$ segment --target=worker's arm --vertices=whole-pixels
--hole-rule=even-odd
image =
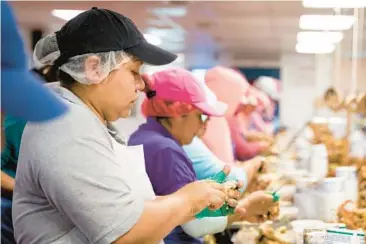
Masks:
[[[1,188],[7,191],[13,192],[12,191],[14,190],[15,180],[11,177],[2,171],[1,172]]]
[[[190,205],[174,194],[173,195],[158,198],[152,201],[145,201],[144,208],[142,214],[137,222],[126,234],[119,238],[113,243],[117,244],[150,243],[157,243],[170,233],[175,227],[193,219],[191,212]]]

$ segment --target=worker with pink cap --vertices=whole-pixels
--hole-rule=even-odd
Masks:
[[[191,182],[198,181],[191,161],[182,146],[190,144],[195,136],[201,133],[205,123],[208,119],[222,116],[226,113],[227,106],[220,101],[210,102],[206,93],[208,88],[196,80],[192,73],[186,70],[178,68],[172,68],[155,73],[150,77],[144,77],[147,86],[146,97],[142,104],[142,112],[147,118],[147,122],[139,127],[131,136],[129,140],[129,147],[143,144],[146,170],[156,195],[161,196],[172,194]],[[198,237],[208,234],[219,232],[226,228],[228,221],[224,215],[213,217],[209,215],[204,216],[200,214],[200,216],[176,228],[164,239],[165,243],[203,243]],[[264,193],[254,197],[250,200],[243,199],[239,202],[240,194],[236,189],[228,192],[226,204],[235,208],[236,215],[245,216],[247,208],[257,206],[259,201],[266,203],[255,211],[265,213],[273,204],[273,200]],[[242,188],[243,182],[237,181],[237,187]],[[225,167],[224,171],[227,175],[230,167]]]
[[[235,158],[238,160],[243,161],[248,160],[268,150],[270,145],[268,141],[264,140],[266,136],[262,133],[252,129],[251,127],[253,122],[252,118],[253,112],[257,111],[258,102],[257,97],[252,94],[248,88],[247,94],[243,96],[237,109],[233,117],[228,118],[228,121],[234,146]]]

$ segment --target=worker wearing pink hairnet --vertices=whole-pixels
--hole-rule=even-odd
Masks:
[[[251,117],[253,112],[255,111],[258,103],[256,97],[249,94],[242,97],[241,103],[238,107],[235,114],[230,118],[228,118],[228,122],[231,130],[231,136],[234,144],[235,154],[235,158],[241,161],[248,160],[258,155],[263,152],[268,151],[270,145],[268,141],[264,140],[262,133],[255,131],[251,130],[252,119]]]
[[[272,135],[274,129],[272,123],[270,122],[265,121],[264,117],[270,118],[271,119],[273,117],[274,113],[274,103],[272,103],[270,98],[263,92],[254,87],[250,87],[250,94],[251,94],[256,97],[257,101],[257,108],[251,115],[253,127],[257,130],[264,133],[268,135]]]
[[[251,119],[250,115],[246,116],[242,116],[238,113],[238,108],[247,93],[250,86],[244,76],[235,71],[234,70],[222,67],[216,67],[207,71],[205,79],[207,86],[214,92],[218,99],[228,105],[228,109],[225,115],[225,118],[211,118],[207,126],[207,130],[202,139],[209,149],[220,159],[225,162],[230,164],[235,162],[236,151],[244,152],[245,157],[239,157],[240,160],[249,159],[259,154],[263,149],[263,145],[256,143],[252,143],[246,140],[243,136],[245,129],[249,129],[249,124],[251,123]]]
[[[224,118],[211,118],[207,125],[207,129],[205,135],[201,138],[207,146],[219,159],[228,164],[234,164],[234,154],[233,143],[231,137],[230,128],[227,119],[234,115],[242,97],[249,85],[244,82],[240,74],[228,68],[218,66],[208,70],[205,76],[205,81],[207,85],[215,94],[218,100],[227,104],[228,108]]]
[[[268,125],[267,130],[263,131],[270,135],[272,135],[274,131],[279,125],[279,119],[275,117],[275,113],[276,107],[279,102],[280,98],[280,81],[272,77],[261,76],[254,82],[254,86],[266,94],[270,100],[271,105],[266,109],[265,113],[261,114],[262,120]],[[260,116],[256,115],[255,114],[254,118],[256,121],[260,121]],[[261,122],[256,122],[259,123]]]

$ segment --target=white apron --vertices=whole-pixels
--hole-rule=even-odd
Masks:
[[[123,145],[119,143],[114,139],[112,139],[113,143],[113,147],[116,154],[117,158],[120,158],[119,163],[120,161],[124,170],[128,170],[130,178],[130,183],[132,190],[132,192],[145,200],[152,200],[156,198],[152,185],[146,172],[145,162],[144,157],[143,145],[133,146],[129,146]],[[165,244],[162,240],[159,244]]]
[[[128,146],[118,143],[112,136],[113,148],[115,153],[119,163],[120,163],[121,169],[130,172],[128,175],[129,179],[125,179],[131,187],[131,191],[138,197],[142,198],[145,200],[152,200],[156,198],[155,194],[152,187],[151,183],[146,172],[145,165],[144,154],[142,145],[136,146]],[[82,235],[76,227],[69,232],[67,236],[63,237],[52,244],[62,244],[66,243],[81,244],[89,243],[88,242],[83,234]],[[164,244],[163,240],[158,244]]]
[[[114,150],[117,157],[121,163],[124,170],[128,170],[130,178],[130,182],[133,194],[137,194],[145,200],[152,200],[156,198],[150,181],[148,176],[146,172],[145,164],[143,147],[142,145],[134,146],[129,146],[123,145],[119,143],[112,139],[113,145]]]

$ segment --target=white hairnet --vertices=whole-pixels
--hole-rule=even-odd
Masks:
[[[277,86],[276,82],[273,78],[264,76],[261,76],[255,81],[254,86],[266,93],[269,97],[276,101],[279,101],[280,99],[280,94],[276,86]]]
[[[125,63],[131,60],[131,55],[128,54],[121,50],[122,51],[114,51],[99,53],[91,53],[75,56],[69,59],[65,64],[61,65],[60,70],[68,74],[77,81],[84,84],[92,84],[98,83],[105,79],[112,70],[119,68],[121,64]],[[53,65],[55,61],[60,55],[59,47],[58,47],[56,35],[52,34],[45,37],[39,41],[37,43],[34,50],[33,57],[34,63],[36,68],[40,68],[49,65]],[[100,67],[99,67],[102,78],[98,81],[92,81],[87,79],[85,71],[85,66],[84,64],[88,57],[95,56],[100,57]]]

